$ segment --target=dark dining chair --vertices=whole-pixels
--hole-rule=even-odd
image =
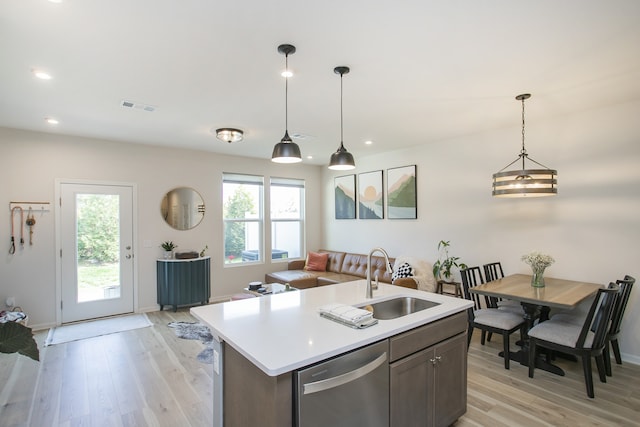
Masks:
[[[529,377],[533,378],[535,366],[536,352],[539,347],[574,355],[582,359],[583,368],[585,379],[587,394],[590,398],[594,398],[594,388],[592,374],[591,357],[595,358],[601,383],[606,381],[603,352],[606,344],[607,333],[611,320],[614,306],[618,298],[620,287],[612,282],[608,288],[600,288],[582,325],[569,321],[552,318],[546,322],[541,322],[528,331],[529,339]],[[547,363],[551,356],[547,351]]]
[[[466,299],[474,302],[474,307],[468,309],[468,347],[469,347],[474,329],[479,329],[482,331],[481,340],[481,344],[485,345],[485,337],[487,333],[493,333],[500,334],[503,338],[503,352],[505,369],[509,369],[510,359],[510,347],[509,336],[515,331],[520,330],[522,334],[525,323],[522,316],[500,309],[491,306],[491,302],[488,297],[470,292],[470,289],[484,283],[481,273],[480,268],[476,266],[460,270],[462,280],[463,292]]]
[[[500,262],[495,262],[491,263],[485,264],[483,266],[486,282],[491,281],[499,279],[504,277],[503,270]]]
[[[620,288],[620,293],[613,310],[611,325],[606,338],[606,342],[604,352],[605,371],[607,376],[612,376],[611,361],[609,347],[609,343],[613,351],[616,362],[618,365],[622,364],[621,356],[618,341],[618,336],[621,331],[622,321],[632,288],[636,280],[632,276],[626,275],[623,280],[617,280],[616,283]]]
[[[492,305],[498,308],[512,312],[517,314],[524,315],[524,311],[520,303],[516,301],[509,300],[498,298],[491,298]],[[504,273],[500,262],[493,262],[483,265],[484,275],[486,282],[492,281],[504,278]]]

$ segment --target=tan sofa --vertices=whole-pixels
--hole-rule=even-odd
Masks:
[[[294,287],[301,289],[346,282],[355,280],[366,279],[367,273],[367,255],[333,251],[321,249],[319,253],[328,253],[326,271],[305,271],[305,260],[297,260],[289,261],[287,270],[274,272],[265,274],[265,283],[287,283]],[[378,256],[371,256],[371,275],[372,281],[377,274],[379,282],[392,284],[392,274],[387,274],[384,257]],[[393,284],[410,288],[417,289],[417,284],[411,277],[406,278],[398,278]],[[392,266],[396,259],[390,258]]]

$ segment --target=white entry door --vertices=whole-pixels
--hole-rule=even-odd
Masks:
[[[61,183],[60,188],[61,203],[60,210],[61,303],[62,323],[77,321],[132,312],[134,311],[133,225],[133,186],[89,184]]]

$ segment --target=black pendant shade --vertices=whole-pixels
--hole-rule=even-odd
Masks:
[[[349,170],[355,168],[355,163],[353,155],[347,151],[344,147],[342,141],[339,149],[331,155],[329,169],[336,170]]]
[[[301,161],[301,153],[298,145],[292,141],[288,134],[288,131],[285,131],[285,134],[281,141],[275,145],[272,155],[272,161],[278,163],[296,163]]]

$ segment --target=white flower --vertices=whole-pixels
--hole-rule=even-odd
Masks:
[[[534,269],[542,269],[548,267],[555,262],[554,258],[548,255],[535,251],[534,251],[522,256],[521,260],[530,265]]]

